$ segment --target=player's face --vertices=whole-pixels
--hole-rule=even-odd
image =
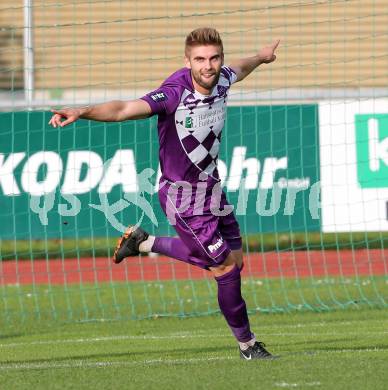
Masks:
[[[191,72],[195,89],[202,94],[207,95],[211,93],[213,88],[217,83],[219,78],[224,59],[221,47],[213,45],[207,45],[205,46],[195,46],[190,48],[185,58],[186,67],[192,70]]]

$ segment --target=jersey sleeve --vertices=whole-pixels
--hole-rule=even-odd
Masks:
[[[230,67],[226,66],[222,66],[222,68],[221,70],[224,76],[229,80],[230,84],[231,85],[236,82],[237,78],[237,75],[234,70]]]
[[[147,102],[150,106],[152,111],[152,115],[156,115],[171,114],[176,110],[179,104],[182,92],[179,87],[170,86],[166,86],[162,85],[162,86],[155,90],[141,97],[141,99]]]

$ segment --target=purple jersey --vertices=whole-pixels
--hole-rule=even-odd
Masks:
[[[214,184],[219,181],[217,165],[221,135],[225,120],[228,91],[230,87],[236,80],[237,76],[231,68],[223,66],[217,83],[213,90],[211,95],[203,95],[194,89],[190,69],[184,68],[179,70],[166,79],[158,89],[141,98],[150,104],[152,115],[158,114],[158,130],[160,147],[159,156],[162,175],[162,179],[174,183],[178,181],[186,181],[193,185],[197,184],[201,172],[205,172],[208,177],[208,184]]]

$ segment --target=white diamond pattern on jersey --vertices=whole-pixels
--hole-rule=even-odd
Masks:
[[[217,167],[217,161],[218,157],[222,131],[226,112],[225,96],[215,96],[211,98],[200,99],[189,91],[185,91],[181,99],[181,103],[176,112],[175,118],[175,122],[178,135],[184,150],[192,163],[196,165],[199,169],[211,175]]]
[[[216,166],[216,163],[218,156],[221,134],[221,131],[217,136],[210,128],[206,138],[202,142],[196,137],[196,133],[190,134],[181,140],[182,144],[184,147],[191,161],[195,163],[200,169],[210,174],[213,172]],[[201,135],[203,137],[203,131]]]

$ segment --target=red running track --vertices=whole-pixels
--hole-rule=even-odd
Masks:
[[[56,284],[95,283],[111,281],[137,281],[144,280],[148,281],[194,279],[200,279],[206,277],[211,277],[210,273],[203,270],[162,256],[134,258],[117,265],[113,264],[109,258],[89,258],[60,260],[8,261],[0,262],[0,285],[17,284]],[[253,276],[259,278],[274,277],[300,278],[313,277],[338,276],[338,275],[349,276],[388,275],[388,250],[368,250],[314,251],[253,253],[245,257],[245,267],[242,276]]]

